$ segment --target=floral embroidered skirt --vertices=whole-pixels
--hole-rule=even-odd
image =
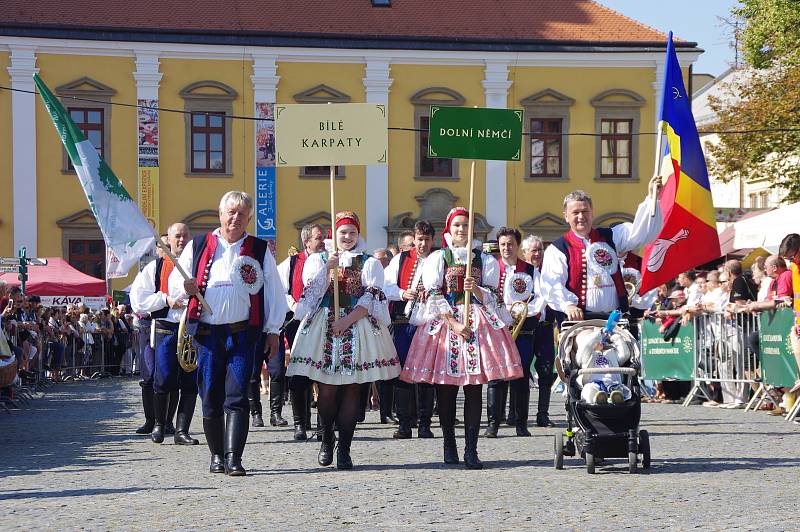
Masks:
[[[369,316],[358,320],[343,336],[335,337],[329,333],[329,327],[333,320],[327,308],[323,308],[301,322],[292,347],[286,376],[301,375],[321,383],[337,385],[372,382],[393,379],[399,375],[401,366],[388,328]]]
[[[523,371],[518,350],[507,328],[493,314],[487,315],[481,307],[474,305],[471,309],[472,320],[471,328],[474,332],[470,340],[466,340],[451,330],[445,321],[436,319],[422,326],[418,327],[407,356],[400,379],[407,382],[420,382],[432,384],[464,385],[485,384],[493,380],[513,380],[523,377]],[[453,316],[460,320],[460,305]]]

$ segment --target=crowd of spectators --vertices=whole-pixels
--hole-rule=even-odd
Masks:
[[[123,305],[93,311],[84,306],[49,307],[43,306],[38,296],[24,296],[19,287],[7,285],[0,280],[0,326],[16,359],[19,379],[23,382],[37,382],[44,379],[59,381],[67,377],[87,377],[104,372],[114,375],[132,374],[135,369],[135,354],[132,348],[135,328],[134,323],[135,319],[129,308]],[[12,393],[11,387],[5,387],[2,392],[6,398]],[[63,374],[68,368],[70,375]]]

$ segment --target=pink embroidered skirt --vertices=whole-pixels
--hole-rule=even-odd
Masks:
[[[476,331],[468,342],[451,330],[446,322],[436,319],[417,328],[400,379],[406,382],[420,382],[432,384],[464,385],[485,384],[493,380],[513,380],[523,377],[523,370],[518,350],[507,328],[492,314],[487,317],[482,307],[472,307],[472,330]],[[458,319],[461,314],[457,312],[454,316]]]

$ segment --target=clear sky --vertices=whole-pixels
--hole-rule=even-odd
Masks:
[[[731,19],[730,8],[738,4],[738,0],[671,0],[667,1],[651,0],[595,0],[599,3],[665,33],[671,30],[675,36],[688,41],[697,42],[699,47],[706,50],[694,65],[694,73],[709,73],[716,76],[725,71],[734,61],[735,53],[731,46],[733,31],[717,17]]]

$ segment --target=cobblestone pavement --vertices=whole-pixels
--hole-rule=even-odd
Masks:
[[[293,442],[290,428],[252,429],[244,457],[248,477],[232,478],[207,473],[209,455],[203,439],[198,409],[192,428],[203,444],[193,447],[154,444],[132,432],[142,422],[137,381],[131,379],[110,379],[54,386],[22,410],[0,415],[0,526],[4,529],[306,529],[409,529],[436,530],[474,529],[725,528],[791,529],[797,527],[792,506],[800,473],[800,427],[760,413],[666,405],[643,404],[643,428],[650,429],[654,466],[646,472],[630,476],[619,459],[598,468],[598,474],[590,477],[577,459],[567,459],[565,471],[553,469],[553,429],[532,429],[533,438],[514,438],[512,428],[503,427],[497,440],[481,438],[478,451],[487,469],[475,472],[441,464],[441,435],[435,425],[436,440],[391,440],[392,427],[378,424],[375,411],[358,428],[352,454],[356,469],[348,473],[316,465],[317,442]],[[560,398],[551,409],[563,429],[563,408]],[[462,431],[458,431],[460,453],[463,449]]]

